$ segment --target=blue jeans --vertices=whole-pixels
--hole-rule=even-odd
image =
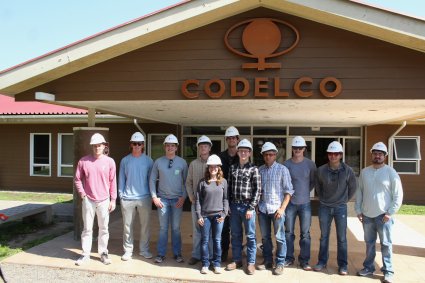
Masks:
[[[300,249],[300,253],[298,257],[298,261],[301,265],[308,264],[310,259],[311,243],[310,229],[311,223],[311,206],[310,202],[303,204],[296,205],[289,202],[289,203],[286,209],[286,215],[285,226],[286,228],[285,233],[287,249],[286,258],[287,261],[294,261],[295,259],[294,255],[295,227],[296,217],[299,216],[300,232],[300,238],[299,243]]]
[[[255,234],[256,226],[255,222],[256,218],[256,214],[254,209],[251,219],[246,219],[246,213],[249,207],[248,205],[244,204],[239,204],[231,203],[230,206],[231,213],[230,218],[231,237],[233,261],[238,262],[242,262],[242,255],[243,229],[242,225],[244,225],[245,233],[246,237],[247,253],[247,264],[255,264],[256,254],[256,236]]]
[[[193,202],[191,206],[192,224],[192,228],[193,226],[192,233],[192,257],[199,260],[201,259],[201,228],[199,224],[198,225],[198,220],[194,203]],[[212,255],[213,254],[213,250],[212,237],[210,237],[209,249],[209,253]]]
[[[210,264],[210,260],[209,245],[211,236],[212,234],[213,246],[213,251],[212,262],[215,267],[220,267],[221,259],[221,235],[223,226],[223,222],[219,223],[218,224],[217,219],[221,217],[220,215],[215,215],[217,216],[204,217],[204,224],[201,228],[202,239],[201,244],[201,255],[202,255],[201,259],[203,267],[208,267]]]
[[[273,245],[271,237],[271,225],[273,225],[274,234],[276,239],[276,243],[277,247],[276,252],[276,265],[284,265],[287,249],[286,244],[284,227],[285,219],[285,215],[278,219],[275,218],[275,214],[266,214],[259,211],[259,223],[262,236],[263,252],[263,256],[266,263],[273,263],[273,255],[272,251],[273,249]]]
[[[391,234],[394,221],[392,218],[387,222],[383,224],[382,220],[384,215],[383,214],[374,218],[370,218],[363,215],[363,220],[364,238],[366,245],[366,258],[363,263],[364,267],[372,271],[376,270],[374,266],[374,261],[376,254],[376,247],[375,247],[377,236],[378,234],[380,240],[383,266],[380,270],[385,274],[393,274],[394,272],[392,265],[392,241]]]
[[[337,236],[337,261],[339,268],[347,268],[348,263],[347,258],[347,241],[346,237],[347,223],[347,204],[342,204],[337,207],[330,207],[320,204],[319,211],[319,216],[320,228],[321,232],[319,254],[318,263],[322,265],[326,265],[329,257],[329,236],[331,228],[332,219],[335,219],[336,232]]]
[[[168,228],[171,224],[171,229],[172,249],[174,255],[181,255],[182,244],[181,241],[181,231],[180,231],[182,211],[182,207],[176,208],[175,206],[179,198],[172,199],[160,198],[161,202],[163,203],[163,207],[160,210],[158,207],[158,213],[160,228],[159,235],[159,239],[157,245],[157,251],[159,256],[165,256],[167,252],[168,234]]]

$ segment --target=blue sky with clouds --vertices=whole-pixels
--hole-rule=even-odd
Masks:
[[[94,34],[158,10],[180,2],[176,0],[96,0],[44,0],[40,1],[26,0],[0,0],[0,70],[14,66]],[[361,0],[372,4],[411,15],[425,18],[425,0]]]

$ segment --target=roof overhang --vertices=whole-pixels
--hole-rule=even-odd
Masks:
[[[42,56],[6,70],[0,73],[0,93],[12,96],[29,89],[129,52],[174,36],[255,8],[263,7],[300,17],[320,23],[378,39],[425,53],[425,21],[382,10],[353,1],[327,0],[315,1],[305,0],[198,0],[196,1],[184,1],[168,9],[157,12],[98,34]]]

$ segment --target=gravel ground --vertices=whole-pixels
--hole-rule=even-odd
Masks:
[[[129,275],[106,273],[99,273],[72,269],[56,268],[37,266],[1,263],[1,268],[8,283],[23,283],[27,282],[36,283],[40,282],[44,283],[49,282],[71,282],[75,283],[84,282],[124,282],[129,283],[133,282],[152,283],[160,283],[189,282],[187,281],[183,281],[160,278],[151,278],[143,276]]]

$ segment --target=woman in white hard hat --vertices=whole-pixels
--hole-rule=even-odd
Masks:
[[[214,267],[214,273],[221,274],[221,269],[220,265],[221,261],[221,234],[223,226],[223,222],[228,212],[227,186],[227,182],[224,178],[221,168],[222,164],[220,158],[216,155],[211,155],[207,161],[207,168],[205,172],[205,178],[200,181],[198,187],[196,194],[196,212],[198,219],[198,223],[201,227],[202,240],[201,241],[201,255],[202,263],[201,274],[207,274],[210,263],[209,246],[210,233],[212,233],[213,245],[213,250],[212,263]]]

